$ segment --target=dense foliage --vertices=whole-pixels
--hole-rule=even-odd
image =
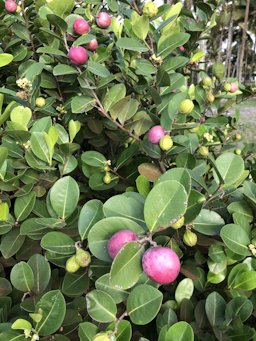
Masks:
[[[256,172],[253,146],[244,144],[238,131],[239,112],[226,116],[226,111],[234,104],[252,95],[250,89],[231,78],[224,79],[224,66],[219,63],[199,69],[198,63],[205,54],[199,50],[199,40],[209,35],[216,22],[216,0],[195,2],[195,12],[184,9],[181,3],[156,7],[152,2],[146,5],[133,1],[123,1],[25,0],[18,5],[12,0],[0,1],[0,137],[0,233],[1,237],[0,298],[0,341],[44,340],[69,341],[116,340],[121,341],[138,340],[181,341],[204,340],[255,340],[256,296],[253,291],[256,287],[256,231],[254,224],[256,205]]]

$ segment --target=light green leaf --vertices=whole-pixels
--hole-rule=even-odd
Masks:
[[[92,319],[93,319],[98,322],[104,323],[108,323],[116,320],[117,308],[115,303],[111,296],[105,292],[98,290],[93,290],[86,295],[87,309],[88,313]]]
[[[126,88],[124,84],[117,84],[110,88],[110,89],[105,96],[103,100],[103,105],[106,111],[110,111],[108,110],[116,103],[120,100],[125,97],[126,93]]]
[[[24,292],[29,292],[33,288],[34,282],[34,276],[33,272],[31,268],[26,262],[22,261],[14,265],[14,266],[11,271],[10,277],[12,285],[17,289]]]
[[[6,53],[0,53],[0,67],[6,66],[7,65],[11,63],[13,59],[13,55]]]

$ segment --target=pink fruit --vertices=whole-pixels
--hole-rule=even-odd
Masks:
[[[98,45],[98,43],[96,39],[92,39],[88,44],[87,46],[86,46],[88,50],[93,51],[95,51],[97,49]]]
[[[129,242],[137,240],[137,236],[133,231],[129,230],[122,230],[117,232],[109,239],[107,247],[108,251],[108,252],[111,258],[114,259],[118,252]]]
[[[76,39],[70,34],[67,34],[67,40],[72,42],[73,41]]]
[[[15,1],[11,0],[7,0],[5,3],[5,9],[10,13],[15,13],[17,8],[17,5]]]
[[[231,88],[230,92],[233,93],[237,91],[238,89],[238,85],[237,84],[232,82],[231,84]]]
[[[167,284],[173,282],[177,277],[180,271],[180,262],[179,258],[175,252],[171,249],[167,247],[158,246],[148,249],[144,254],[142,260],[142,266],[144,271],[150,279],[160,284]]]
[[[185,49],[183,45],[181,45],[180,47],[179,45],[179,50],[182,52],[186,51],[185,50]]]
[[[161,125],[155,125],[157,126],[153,126],[149,131],[147,136],[149,141],[154,144],[155,144],[159,143],[160,139],[165,135],[165,131]]]
[[[107,28],[111,23],[111,19],[110,15],[106,12],[100,12],[97,16],[96,18],[96,22],[99,27],[102,28]]]
[[[85,19],[81,18],[79,18],[75,20],[73,24],[73,28],[75,32],[76,33],[80,35],[82,35],[88,33],[90,31],[90,27],[88,23]]]
[[[86,49],[80,46],[72,46],[70,49],[69,53],[69,57],[71,62],[76,65],[81,65],[86,63],[88,59],[88,54]]]

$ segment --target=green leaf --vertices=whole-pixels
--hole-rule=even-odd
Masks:
[[[22,319],[18,319],[12,324],[11,328],[13,329],[30,330],[32,329],[32,326],[30,322],[26,320]]]
[[[91,61],[89,60],[87,64],[87,70],[91,72],[96,75],[104,78],[110,76],[110,73],[108,69],[103,65],[97,62]]]
[[[247,272],[243,272],[237,275],[235,282],[234,289],[238,289],[247,291],[256,289],[256,271],[245,271]]]
[[[90,110],[94,107],[95,103],[95,99],[92,98],[87,96],[74,96],[73,98],[72,96],[71,105],[72,113],[81,113],[86,112]]]
[[[107,244],[112,235],[117,232],[121,230],[128,229],[133,231],[138,234],[144,233],[144,229],[140,225],[133,221],[129,219],[121,217],[111,217],[100,220],[96,223],[91,229],[88,235],[88,241],[90,250],[95,257],[101,260],[109,262],[112,261],[107,251]]]
[[[116,44],[118,48],[126,49],[127,50],[140,52],[144,52],[148,51],[148,48],[142,43],[141,42],[134,38],[119,38]]]
[[[102,291],[98,290],[93,290],[86,295],[87,309],[88,313],[92,319],[93,319],[98,322],[104,323],[108,323],[116,320],[117,309],[116,305],[114,301],[110,295]]]
[[[49,14],[45,17],[47,17],[47,19],[51,24],[59,29],[61,33],[63,33],[67,31],[68,26],[66,22],[61,18],[57,15],[53,14]]]
[[[150,191],[151,185],[150,187],[150,183],[146,177],[142,175],[139,175],[136,180],[136,186],[138,191],[142,196],[146,198]]]
[[[61,17],[65,17],[71,13],[73,9],[75,4],[74,0],[64,0],[66,1],[60,0],[51,0],[51,1],[47,3],[47,7],[51,9],[53,12],[55,14]]]
[[[25,240],[25,236],[21,236],[18,228],[16,228],[10,231],[2,237],[1,241],[1,245],[0,249],[2,254],[5,259],[7,259],[11,257],[16,254],[23,244]]]
[[[9,208],[8,204],[9,203],[4,202],[0,203],[0,221],[7,221],[9,216]]]
[[[256,206],[256,183],[247,181],[245,181],[245,183],[243,185],[243,193],[246,198],[255,206]]]
[[[221,230],[220,235],[222,239],[228,248],[235,253],[240,255],[247,256],[251,255],[250,251],[249,251],[248,247],[250,243],[250,239],[247,233],[243,228],[238,225],[234,224],[229,224],[224,226]]]
[[[94,337],[97,333],[98,328],[97,327],[96,325],[89,322],[84,322],[79,324],[78,334],[80,339],[80,341],[92,341]]]
[[[33,191],[28,194],[21,197],[19,197],[15,200],[14,209],[14,213],[17,221],[22,221],[26,219],[29,216],[33,209],[35,204],[36,198],[36,193]]]
[[[238,318],[243,322],[247,320],[251,315],[253,311],[253,305],[251,301],[245,297],[235,297],[229,302],[228,302],[225,313],[225,315],[227,323],[229,323],[233,320],[235,320]]]
[[[39,158],[41,160],[49,164],[51,163],[50,153],[45,137],[43,132],[33,132],[31,136],[30,143],[31,141],[31,148],[35,156]]]
[[[55,183],[51,189],[50,194],[50,200],[52,207],[57,214],[59,218],[65,219],[73,213],[77,206],[79,198],[80,192],[79,187],[76,181],[70,176],[67,176],[60,179]]]
[[[173,168],[169,170],[168,170],[157,179],[155,184],[159,184],[161,182],[168,180],[174,180],[178,182],[183,185],[187,193],[189,194],[191,189],[191,177],[189,173],[186,168],[182,168],[176,167],[178,168]]]
[[[110,111],[108,110],[116,103],[120,100],[125,97],[126,93],[126,88],[124,84],[117,84],[110,88],[110,89],[105,96],[103,100],[103,105],[106,111]]]
[[[221,216],[217,213],[215,211],[211,211],[203,208],[197,217],[193,222],[193,228],[197,231],[205,235],[209,235],[210,236],[215,235],[219,235],[221,229],[225,223],[225,222]]]
[[[103,210],[105,217],[124,217],[133,220],[139,224],[141,225],[145,225],[143,215],[144,201],[139,197],[135,196],[131,196],[126,193],[122,194],[113,196],[105,202],[103,206]]]
[[[130,242],[125,245],[118,253],[114,259],[111,267],[110,276],[110,284],[115,287],[122,289],[126,289],[130,288],[136,284],[142,272],[141,261],[143,251],[143,247],[139,243],[135,242]]]
[[[235,183],[242,175],[244,171],[244,162],[241,156],[233,154],[234,153],[225,153],[221,155],[216,159],[216,163],[217,169],[221,176],[224,181],[225,185],[229,186]],[[214,173],[214,178],[216,182],[219,182],[219,179],[214,169],[213,175]]]
[[[73,142],[74,139],[77,134],[80,130],[81,129],[81,125],[80,121],[74,121],[72,118],[69,122],[68,128],[70,137],[70,142]]]
[[[62,51],[56,48],[55,48],[48,46],[44,46],[46,47],[42,47],[38,48],[36,52],[39,53],[54,55],[59,56],[66,57],[66,53],[65,53]]]
[[[212,292],[207,298],[206,300],[205,307],[206,314],[209,321],[212,327],[217,327],[221,325],[223,323],[225,316],[226,303],[222,296],[218,293],[216,292]]]
[[[12,285],[17,289],[24,292],[28,292],[31,291],[34,285],[34,276],[33,272],[31,268],[26,262],[22,261],[14,265],[14,266],[11,271],[10,277]]]
[[[77,74],[78,72],[79,71],[75,68],[71,66],[64,64],[57,64],[53,69],[53,74],[54,76],[67,75]]]
[[[81,239],[82,240],[86,239],[88,236],[88,234],[93,225],[94,225],[99,221],[104,218],[103,209],[103,204],[98,200],[95,199],[88,201],[82,208],[80,212],[78,223],[78,228]]]
[[[163,295],[160,291],[153,287],[144,283],[143,285],[139,285],[134,288],[131,292],[128,298],[127,303],[127,311],[130,318],[133,323],[137,325],[143,325],[147,324],[153,320],[159,311],[163,300]]]
[[[69,273],[67,272],[64,277],[64,279],[62,283],[62,291],[66,296],[71,297],[82,296],[80,295],[84,294],[89,287],[90,282],[87,273],[83,270],[82,270],[75,273]]]
[[[0,53],[0,67],[6,66],[7,65],[11,63],[13,59],[13,55],[6,53]]]
[[[139,102],[135,99],[133,99],[129,96],[127,96],[111,106],[110,111],[111,116],[115,119],[118,119],[121,124],[124,125],[126,121],[127,121],[135,115],[137,111],[139,106]]]
[[[75,243],[67,234],[60,232],[49,232],[42,238],[41,243],[41,247],[46,250],[57,253],[63,255],[70,255],[74,253],[75,253]]]
[[[107,160],[104,155],[98,152],[94,151],[85,151],[81,156],[81,161],[93,167],[104,167],[106,163]]]
[[[162,57],[162,58],[166,58],[174,49],[180,46],[185,44],[189,39],[190,38],[190,34],[186,33],[177,33],[170,36],[169,36],[164,40],[160,40],[157,47],[158,55]]]
[[[10,118],[12,122],[20,124],[24,129],[25,130],[27,130],[27,126],[32,116],[32,112],[30,108],[21,106],[17,106],[11,111],[10,116]]]
[[[35,254],[29,259],[28,264],[32,270],[34,275],[34,284],[32,290],[37,295],[43,292],[46,288],[49,283],[51,275],[51,269],[49,263],[45,258],[45,257],[39,254]]]
[[[192,189],[189,195],[188,201],[188,205],[187,210],[185,214],[185,224],[187,224],[193,221],[200,213],[204,203],[206,199],[204,195],[197,191],[193,189]]]
[[[88,43],[93,39],[95,39],[95,36],[91,34],[84,34],[82,35],[73,42],[73,45],[77,46],[82,45],[84,45]]]
[[[139,39],[144,40],[147,36],[149,29],[149,18],[145,16],[141,16],[136,13],[138,12],[133,11],[131,16],[131,20],[132,28],[134,33]]]
[[[192,280],[190,278],[186,278],[179,282],[179,283],[175,291],[175,299],[179,305],[185,299],[190,300],[191,296],[192,297],[194,289],[194,285]]]
[[[181,216],[183,216],[186,210],[188,198],[186,191],[183,185],[176,181],[172,180],[168,180],[159,183],[154,187],[148,195],[145,202],[144,211],[145,220],[148,227],[151,232],[155,230],[160,227],[166,227],[170,226],[172,220],[179,218]]]
[[[175,323],[174,325],[169,328],[165,336],[165,341],[194,341],[194,335],[192,327],[186,322],[182,321]]]
[[[114,286],[110,284],[110,274],[108,273],[104,275],[96,280],[95,285],[96,289],[99,290],[103,291],[109,294],[114,300],[116,304],[120,303],[126,300],[129,294],[129,292],[117,286]]]
[[[48,292],[44,294],[36,305],[36,310],[37,312],[40,308],[42,312],[42,319],[36,324],[35,329],[39,335],[43,336],[47,336],[55,333],[61,326],[65,316],[66,312],[66,304],[63,294],[58,290],[54,290]]]

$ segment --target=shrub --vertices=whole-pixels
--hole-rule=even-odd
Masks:
[[[15,13],[6,12],[4,0],[0,2],[1,73],[0,104],[1,112],[0,179],[1,291],[0,340],[119,340],[214,340],[250,340],[255,338],[255,297],[256,277],[254,220],[256,201],[255,167],[251,147],[236,138],[239,113],[228,117],[224,112],[237,101],[250,96],[250,89],[232,79],[224,79],[223,64],[213,64],[211,73],[200,68],[199,60],[205,55],[199,49],[198,41],[209,34],[215,22],[215,3],[198,2],[195,14],[183,9],[181,3],[158,7],[150,3],[143,9],[142,3],[107,1],[107,5],[96,1],[52,0],[22,1]],[[167,266],[166,254],[179,256],[181,266],[179,274],[161,285],[149,279],[143,271],[142,257],[157,247],[168,251],[157,256],[158,264]],[[127,229],[135,238],[124,244],[113,260],[108,253],[108,243],[113,235]],[[82,35],[74,33],[73,26],[77,19],[87,20],[90,31]],[[158,141],[151,141],[147,134],[153,126],[160,126],[161,132]],[[80,50],[79,56],[71,52]]]

